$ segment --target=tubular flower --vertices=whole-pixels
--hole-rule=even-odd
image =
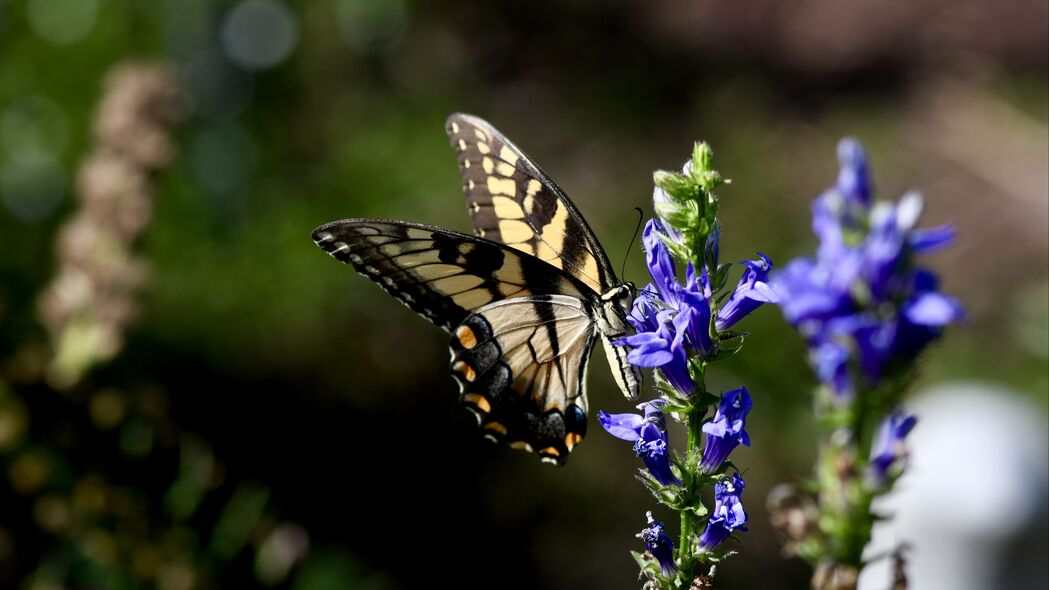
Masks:
[[[778,303],[778,297],[773,289],[768,285],[768,275],[773,266],[772,261],[762,253],[758,252],[758,259],[742,262],[745,269],[741,278],[735,289],[726,302],[718,311],[716,326],[718,330],[724,330],[735,324],[741,319],[765,303]]]
[[[710,353],[714,348],[710,333],[710,284],[704,269],[697,275],[691,263],[687,266],[685,286],[678,283],[673,261],[661,235],[665,236],[662,224],[656,220],[650,220],[646,225],[642,238],[646,251],[646,264],[653,280],[636,299],[628,319],[635,329],[635,334],[619,339],[616,344],[632,347],[627,359],[631,363],[643,368],[659,368],[670,383],[683,395],[689,395],[695,385],[688,368],[689,355],[702,355]]]
[[[679,570],[673,558],[674,548],[672,540],[664,531],[663,523],[654,519],[651,510],[646,515],[648,526],[635,536],[643,540],[647,551],[656,559],[660,566],[662,575],[667,578],[673,575]]]
[[[699,539],[699,552],[710,552],[719,546],[733,532],[737,530],[745,531],[748,518],[743,508],[740,497],[745,486],[744,480],[738,473],[734,473],[732,478],[726,478],[715,485],[715,505],[705,528]]]
[[[702,430],[705,434],[705,444],[699,467],[701,472],[710,474],[717,472],[733,450],[740,444],[750,446],[750,437],[744,429],[746,418],[752,407],[752,401],[746,387],[727,392],[723,395],[713,420],[703,425]]]
[[[598,413],[598,419],[603,428],[613,436],[634,443],[634,452],[643,462],[653,477],[662,485],[681,485],[681,480],[676,477],[671,470],[665,417],[661,409],[666,404],[664,400],[658,399],[638,405],[638,409],[643,411],[643,415],[629,413],[617,414],[609,414],[603,411]]]

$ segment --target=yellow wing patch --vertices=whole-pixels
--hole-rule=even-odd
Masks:
[[[447,130],[457,153],[470,212],[478,235],[504,244],[538,258],[569,273],[596,293],[604,292],[618,283],[602,249],[585,222],[565,195],[530,159],[499,132],[480,119],[462,114],[449,117]]]

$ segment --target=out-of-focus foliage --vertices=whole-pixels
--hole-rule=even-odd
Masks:
[[[931,260],[971,312],[971,321],[930,351],[922,380],[990,379],[1027,393],[1044,408],[1049,354],[1046,74],[1049,35],[1044,1],[1022,0],[1004,11],[992,1],[754,3],[650,1],[505,3],[389,0],[156,0],[0,0],[0,587],[284,587],[300,590],[421,587],[632,587],[632,564],[622,558],[644,494],[621,480],[633,464],[609,438],[594,430],[565,469],[553,470],[521,455],[487,449],[455,402],[442,334],[315,249],[308,232],[325,221],[350,216],[390,216],[467,230],[454,157],[441,130],[444,117],[458,109],[483,115],[525,148],[572,196],[616,261],[622,258],[636,219],[632,206],[648,207],[653,168],[677,169],[681,152],[697,138],[710,142],[731,185],[721,192],[725,259],[747,259],[742,245],[760,243],[776,262],[812,250],[807,204],[833,177],[833,144],[846,133],[864,140],[886,195],[921,186],[930,224],[951,221],[960,229],[958,247]],[[154,180],[152,221],[132,248],[148,267],[120,353],[61,391],[45,380],[53,346],[38,310],[38,298],[59,273],[58,227],[77,214],[76,172],[94,144],[93,115],[111,67],[130,58],[166,59],[174,67],[189,110],[173,138],[177,156]],[[805,476],[814,446],[802,345],[775,312],[762,309],[749,322],[748,354],[730,360],[709,386],[728,387],[744,378],[756,402],[749,429],[759,450],[741,449],[751,497],[764,497],[771,483]],[[718,588],[805,586],[807,571],[782,558],[765,516],[755,510],[743,555],[720,572]],[[592,408],[624,411],[601,359],[591,373]],[[627,263],[627,279],[644,273],[636,251]]]

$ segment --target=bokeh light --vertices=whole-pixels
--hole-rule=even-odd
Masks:
[[[408,24],[409,12],[405,0],[334,0],[335,18],[339,33],[347,44],[365,53],[382,53],[391,49],[399,43]]]
[[[54,155],[45,153],[20,157],[7,157],[0,161],[0,200],[11,214],[26,222],[40,221],[55,211],[67,193],[68,175],[64,167]]]
[[[26,11],[28,22],[34,32],[44,39],[55,44],[66,45],[76,43],[88,35],[94,26],[99,8],[98,0],[27,0]]]
[[[294,49],[297,42],[297,24],[293,15],[281,0],[243,0],[228,15],[223,23],[221,36],[225,53],[233,62],[246,68],[259,70],[272,67],[284,61]]]

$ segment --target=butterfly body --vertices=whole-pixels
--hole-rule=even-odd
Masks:
[[[476,416],[485,438],[537,454],[546,462],[563,464],[571,450],[585,435],[587,406],[586,389],[587,366],[594,341],[602,340],[618,385],[630,400],[639,396],[640,373],[626,362],[624,348],[611,345],[613,340],[632,331],[626,319],[633,301],[634,287],[617,279],[592,231],[562,191],[525,155],[490,125],[474,116],[451,115],[446,127],[458,156],[468,203],[478,235],[474,236],[424,224],[382,219],[349,219],[325,224],[313,232],[313,239],[321,248],[378,284],[385,291],[451,335],[451,373],[460,386],[462,404]]]

